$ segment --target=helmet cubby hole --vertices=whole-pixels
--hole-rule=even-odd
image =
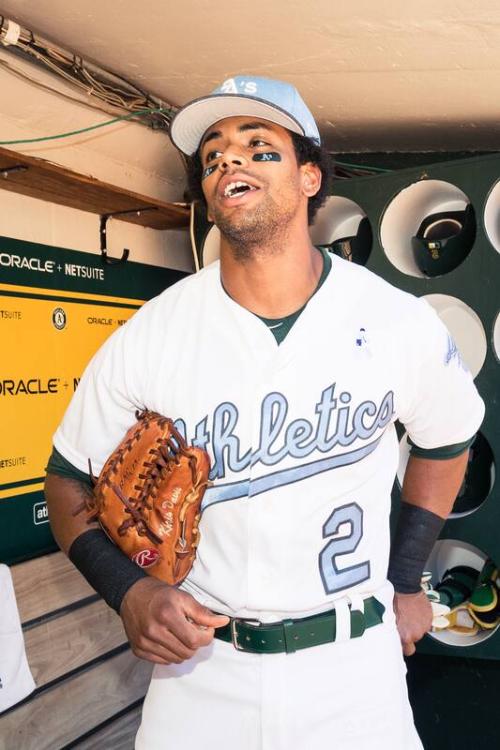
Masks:
[[[387,206],[382,217],[380,231],[381,243],[388,260],[401,272],[407,275],[419,278],[440,276],[450,272],[459,266],[465,259],[473,247],[476,233],[476,224],[474,208],[465,193],[453,184],[440,180],[422,179],[407,186],[394,196]]]

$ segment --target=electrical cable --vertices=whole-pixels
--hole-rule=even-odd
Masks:
[[[10,73],[30,83],[35,86],[75,103],[83,105],[95,111],[105,112],[110,115],[109,109],[114,105],[108,105],[108,109],[105,109],[97,103],[92,103],[87,96],[86,98],[78,98],[67,93],[59,89],[53,87],[33,77],[32,77],[22,70],[14,66],[10,63],[0,58],[0,66],[5,69]]]
[[[334,154],[331,154],[333,161],[333,177],[340,180],[372,176],[393,171],[394,170],[368,165],[364,165],[337,161]]]
[[[363,165],[344,162],[338,162],[337,160],[336,165],[348,168],[352,168],[357,169],[373,172],[389,172],[394,171],[386,168],[377,167],[370,165]]]
[[[8,19],[0,15],[0,43],[4,43],[7,49],[15,49],[31,62],[35,62],[82,92],[85,96],[110,107],[128,111],[133,117],[136,113],[143,115],[143,119],[137,121],[156,129],[168,130],[171,120],[178,109],[149,94],[137,85],[117,74],[86,61],[74,52],[65,49],[35,34],[30,30],[19,26]],[[11,26],[16,27],[17,36],[14,40],[10,32]],[[19,76],[23,74],[17,70]],[[40,81],[38,85],[44,86]]]
[[[110,125],[117,122],[131,119],[144,114],[148,114],[166,111],[160,107],[155,109],[146,109],[133,112],[127,115],[119,116],[110,120],[80,129],[59,134],[49,136],[26,139],[20,139],[5,141],[0,141],[0,146],[10,145],[34,143],[59,139],[81,134],[87,132]]]

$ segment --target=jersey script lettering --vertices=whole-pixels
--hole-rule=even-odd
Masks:
[[[256,494],[341,466],[352,464],[362,459],[375,449],[383,433],[381,432],[391,420],[394,414],[393,391],[386,392],[379,405],[369,400],[363,401],[355,406],[351,405],[352,395],[344,390],[336,397],[336,383],[325,388],[315,406],[315,419],[298,418],[287,423],[289,407],[286,397],[277,391],[266,395],[261,404],[259,441],[255,449],[242,447],[237,432],[239,413],[236,405],[226,401],[218,405],[213,413],[211,429],[209,429],[209,416],[205,416],[196,426],[190,442],[206,450],[211,442],[214,460],[209,480],[224,479],[228,469],[233,473],[239,473],[256,465],[275,466],[286,458],[305,459],[314,453],[329,454],[337,447],[347,448],[356,443],[355,449],[300,465],[291,469],[279,471],[252,481],[248,479],[208,488],[202,507],[218,502]],[[184,420],[178,419],[174,424],[187,440],[187,429]]]

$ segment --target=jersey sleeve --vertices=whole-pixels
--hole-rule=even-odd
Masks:
[[[55,474],[62,477],[73,479],[92,486],[91,478],[88,472],[84,472],[76,468],[59,453],[54,446],[46,467],[46,474]]]
[[[415,445],[408,437],[407,440],[410,446],[410,454],[417,457],[436,460],[446,460],[457,457],[470,448],[476,438],[476,433],[470,439],[456,444],[434,448],[422,448]]]
[[[148,369],[146,349],[148,340],[148,327],[143,322],[145,305],[126,324],[111,335],[90,361],[53,439],[54,446],[61,455],[81,472],[89,473],[89,459],[92,473],[97,476],[109,455],[119,443],[125,433],[136,420],[136,411],[144,409],[143,394],[147,392],[146,380]]]
[[[431,449],[460,443],[470,440],[480,427],[484,416],[485,407],[474,383],[472,376],[451,335],[432,307],[424,299],[416,299],[405,324],[399,327],[398,335],[400,350],[397,354],[400,367],[399,393],[396,398],[396,416],[404,425],[412,442],[420,448]]]

